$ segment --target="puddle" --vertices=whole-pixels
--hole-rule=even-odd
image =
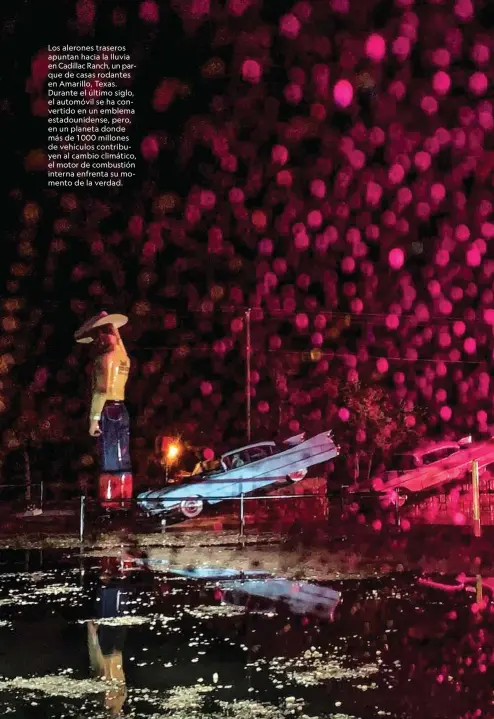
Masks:
[[[0,711],[2,716],[63,718],[117,716],[187,719],[283,719],[296,716],[306,719],[374,719],[381,716],[403,719],[421,719],[425,715],[436,718],[490,716],[493,675],[494,644],[490,599],[494,583],[485,577],[482,599],[476,577],[431,576],[424,582],[412,574],[337,582],[291,581],[262,572],[212,567],[170,569],[156,562],[144,570],[142,560],[128,564],[124,579],[117,579],[118,558],[71,556],[63,552],[11,552],[0,553]]]

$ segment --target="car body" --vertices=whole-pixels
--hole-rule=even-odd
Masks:
[[[333,440],[331,432],[323,432],[307,440],[303,433],[279,443],[272,441],[259,442],[225,453],[215,464],[207,466],[201,465],[181,484],[141,493],[137,498],[140,508],[149,516],[166,518],[174,516],[189,519],[195,518],[201,514],[205,504],[213,505],[225,500],[252,493],[281,481],[295,482],[305,478],[309,467],[331,460],[338,455],[338,449]]]
[[[381,477],[372,480],[367,488],[392,500],[396,500],[398,494],[402,499],[411,494],[427,493],[449,483],[464,481],[472,469],[472,461],[478,461],[480,474],[494,463],[494,439],[473,443],[470,438],[464,438],[458,442],[452,441],[442,441],[426,444],[412,451],[403,453],[395,456],[392,461],[392,468]],[[362,487],[358,491],[366,488]]]

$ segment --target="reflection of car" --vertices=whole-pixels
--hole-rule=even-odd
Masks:
[[[472,443],[471,438],[467,437],[458,442],[450,441],[445,441],[430,443],[412,451],[397,455],[393,458],[390,471],[384,473],[383,477],[372,480],[367,489],[371,489],[393,502],[400,496],[400,503],[405,502],[407,496],[414,493],[427,492],[451,482],[462,482],[471,470],[473,461],[478,460],[480,473],[494,463],[494,439],[483,442]],[[357,491],[362,491],[365,487],[360,487]]]
[[[225,568],[203,567],[192,567],[185,569],[170,569],[172,574],[192,579],[206,580],[210,582],[215,581],[222,594],[222,602],[233,605],[246,607],[251,610],[258,605],[270,608],[282,605],[294,614],[309,615],[327,621],[333,620],[335,610],[341,598],[341,594],[329,587],[323,586],[313,582],[301,581],[292,581],[284,578],[274,577],[268,572],[261,570],[249,570],[245,571]]]
[[[273,441],[260,442],[226,453],[214,464],[208,467],[201,463],[181,485],[141,493],[138,497],[139,506],[150,516],[168,516],[173,515],[184,518],[195,518],[202,512],[205,504],[216,504],[226,499],[238,497],[277,483],[281,481],[296,482],[304,478],[309,467],[331,460],[338,455],[338,450],[333,441],[331,432],[323,432],[307,440],[304,434],[297,435],[280,444]]]
[[[223,600],[228,604],[244,606],[250,608],[258,602],[262,605],[273,606],[281,604],[294,614],[304,615],[311,615],[323,620],[333,621],[335,611],[341,597],[340,593],[328,587],[303,581],[295,582],[281,578],[264,578],[259,580],[245,580],[226,582],[222,585],[223,591]]]

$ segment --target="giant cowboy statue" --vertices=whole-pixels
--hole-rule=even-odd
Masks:
[[[129,416],[125,404],[125,390],[130,368],[130,361],[119,333],[119,329],[129,322],[125,315],[102,312],[88,320],[75,334],[75,338],[78,343],[92,343],[95,352],[92,376],[92,399],[90,413],[89,435],[98,439],[100,458],[99,499],[106,509],[125,508],[125,503],[132,499],[132,472],[129,447]]]

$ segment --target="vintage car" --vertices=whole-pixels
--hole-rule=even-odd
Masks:
[[[333,440],[331,432],[324,432],[306,440],[304,432],[280,443],[269,441],[255,443],[226,453],[216,462],[206,464],[202,463],[179,485],[144,492],[138,495],[138,505],[148,516],[172,519],[191,519],[200,515],[206,504],[212,505],[228,499],[233,499],[282,482],[292,483],[302,480],[310,467],[330,460],[338,455],[338,449]]]
[[[472,442],[471,437],[466,437],[457,442],[453,441],[442,441],[426,444],[414,450],[395,455],[391,463],[391,469],[378,478],[372,479],[368,484],[349,490],[353,492],[371,491],[378,494],[387,502],[403,504],[410,495],[430,493],[446,484],[465,481],[472,469],[472,463],[476,460],[479,464],[479,473],[482,474],[494,464],[494,439],[481,442]]]

